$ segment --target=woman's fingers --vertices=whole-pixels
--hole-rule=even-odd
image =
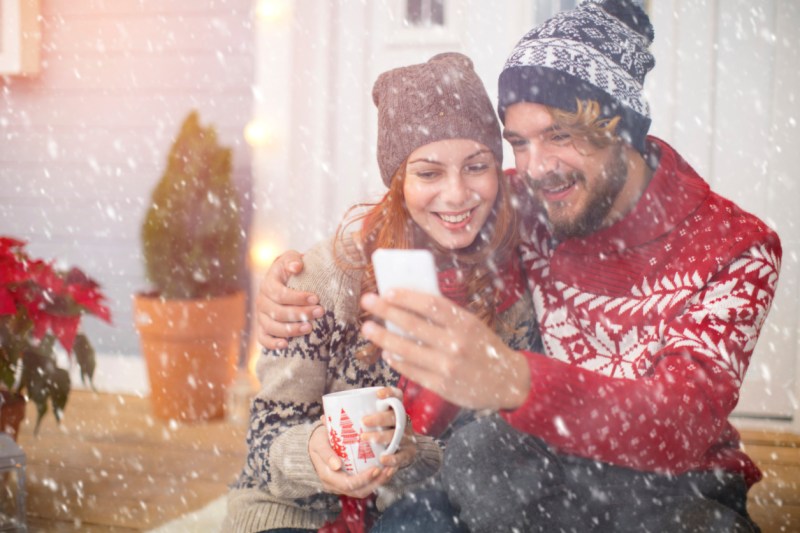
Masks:
[[[401,446],[395,454],[385,455],[380,457],[381,464],[385,467],[402,468],[412,463],[416,455],[416,447],[411,448],[409,447],[405,447]]]
[[[326,479],[322,479],[323,486],[327,492],[346,495],[352,497],[359,498],[363,498],[368,496],[374,492],[381,486],[388,482],[397,470],[392,467],[384,468],[376,467],[357,474],[347,474],[343,472],[334,472]]]
[[[309,455],[322,485],[326,492],[345,495],[358,498],[364,498],[389,481],[396,472],[396,468],[388,467],[375,467],[356,474],[349,474],[344,471],[342,461],[333,451],[328,442],[325,426],[322,425],[315,429],[309,439]]]

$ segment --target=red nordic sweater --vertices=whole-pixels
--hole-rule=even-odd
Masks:
[[[709,190],[708,184],[665,142],[650,137],[660,155],[659,165],[641,200],[623,220],[588,237],[554,244],[544,224],[533,221],[522,247],[523,263],[532,286],[534,303],[546,354],[526,353],[531,373],[531,393],[519,409],[502,413],[511,426],[544,439],[558,451],[644,471],[680,473],[690,470],[719,468],[743,474],[749,485],[761,479],[760,471],[740,448],[739,434],[727,420],[737,402],[740,386],[775,291],[781,258],[779,237],[757,218]]]

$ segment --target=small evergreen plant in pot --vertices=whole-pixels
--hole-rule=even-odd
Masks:
[[[241,348],[240,337],[245,325],[245,236],[240,215],[239,197],[232,180],[231,149],[219,146],[214,127],[202,127],[194,110],[185,119],[168,155],[166,168],[152,195],[152,201],[144,220],[141,234],[146,274],[154,289],[150,293],[136,295],[134,299],[136,326],[139,332],[151,387],[151,403],[158,418],[191,421],[219,418],[224,415],[225,390],[235,376]]]
[[[152,201],[145,218],[141,234],[146,273],[157,294],[165,299],[201,299],[232,294],[242,288],[245,239],[240,216],[238,195],[231,176],[231,149],[219,146],[214,127],[201,127],[197,111],[192,111],[185,120],[168,156],[167,166],[152,195]]]

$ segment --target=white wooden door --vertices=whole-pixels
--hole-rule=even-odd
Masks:
[[[800,132],[798,128],[800,87],[800,4],[793,0],[724,0],[716,3],[700,0],[661,0],[649,3],[656,36],[653,48],[657,63],[646,84],[654,119],[652,131],[674,145],[709,182],[712,188],[763,219],[780,234],[783,246],[783,263],[777,294],[746,378],[737,412],[741,416],[791,420],[797,415],[800,308],[798,304],[800,241],[800,188],[795,171],[800,165]]]

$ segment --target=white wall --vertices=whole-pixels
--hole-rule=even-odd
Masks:
[[[770,315],[759,340],[742,392],[738,413],[788,420],[784,423],[800,430],[800,276],[800,191],[795,174],[800,162],[799,98],[800,94],[800,4],[792,0],[780,0],[707,2],[698,0],[660,0],[650,5],[657,36],[653,48],[658,65],[648,78],[647,91],[653,110],[653,132],[671,142],[717,191],[763,219],[781,236],[784,254],[779,285]]]
[[[250,187],[250,154],[241,134],[251,116],[254,55],[251,0],[161,0],[144,2],[135,0],[44,0],[42,4],[42,69],[39,75],[30,79],[0,76],[0,233],[29,241],[31,254],[80,267],[100,282],[111,306],[115,325],[108,326],[92,318],[86,321],[86,330],[99,353],[137,354],[139,349],[131,314],[131,293],[145,288],[138,233],[150,192],[164,168],[167,151],[184,117],[192,107],[199,110],[202,122],[215,124],[222,143],[234,149],[234,175],[244,191]]]

